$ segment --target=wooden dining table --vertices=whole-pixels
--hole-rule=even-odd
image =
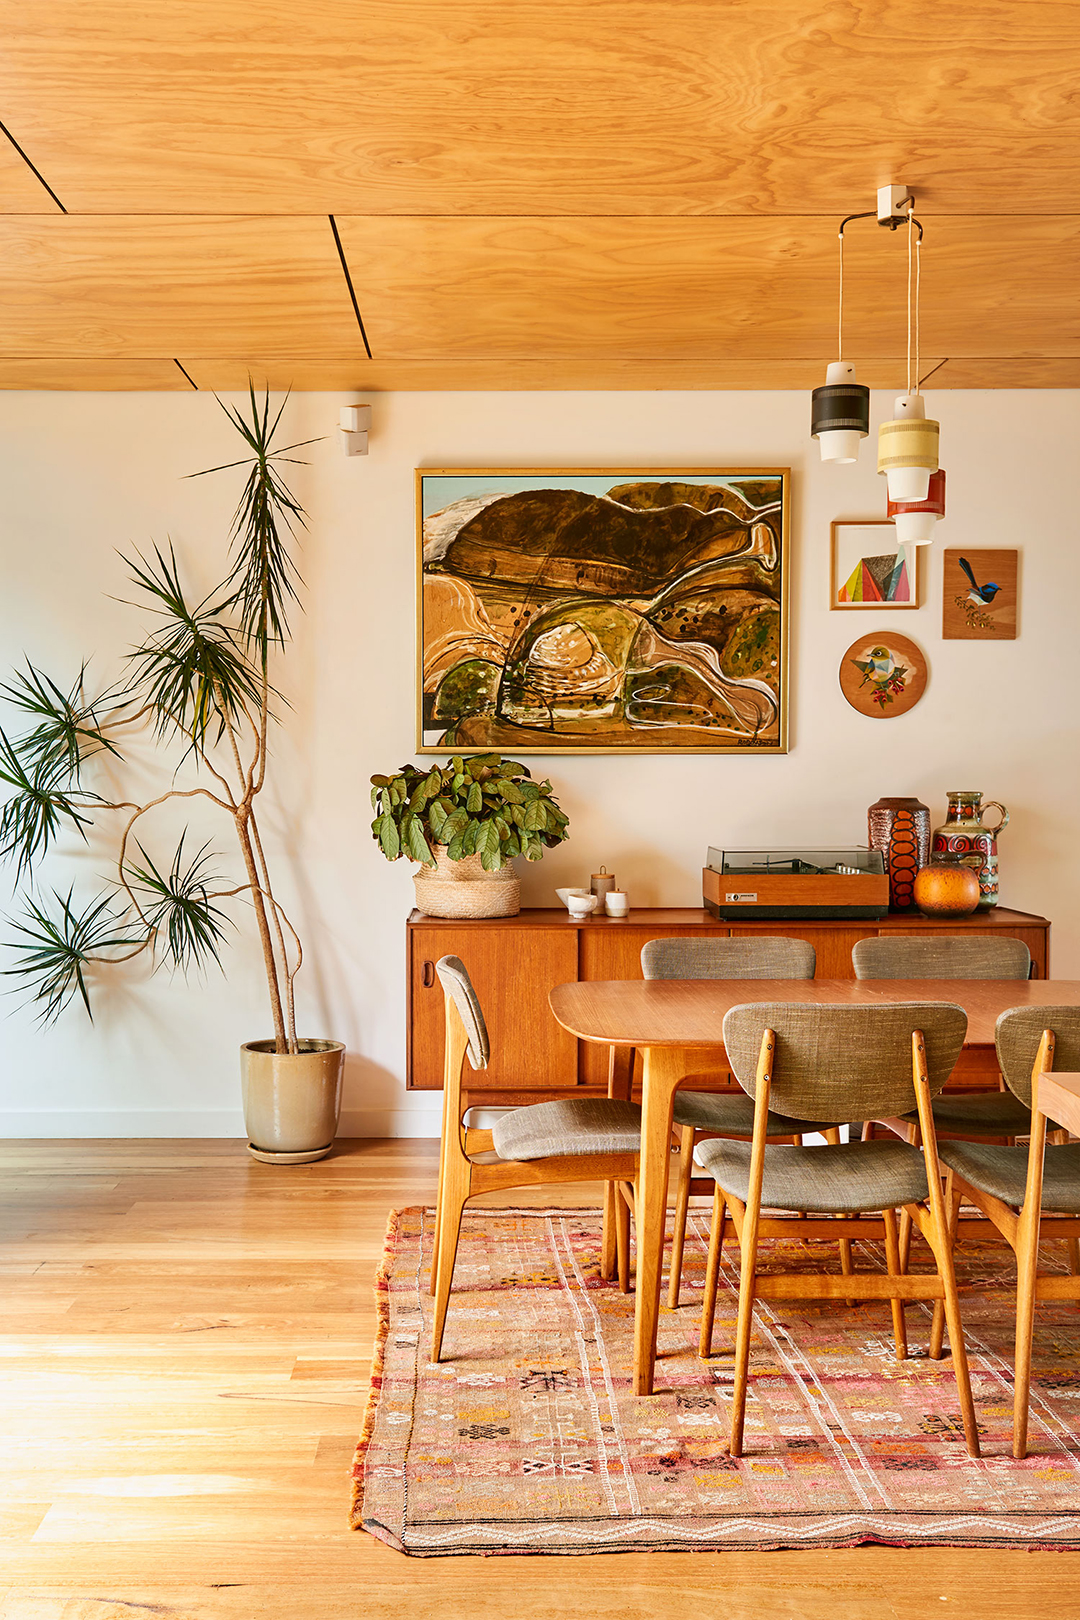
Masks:
[[[653,1394],[674,1097],[680,1086],[693,1084],[695,1074],[713,1073],[724,1064],[723,1020],[730,1007],[747,1003],[784,1002],[807,1005],[862,1006],[914,1001],[955,1003],[964,1009],[969,1022],[964,1050],[993,1051],[996,1019],[1008,1008],[1080,1004],[1080,980],[816,980],[595,981],[558,984],[548,999],[556,1020],[578,1039],[612,1048],[612,1073],[621,1073],[627,1088],[634,1049],[642,1053],[642,1140],[636,1208],[637,1250],[633,1388],[638,1395]]]

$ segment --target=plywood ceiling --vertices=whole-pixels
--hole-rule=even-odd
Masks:
[[[434,0],[189,0],[167,8],[133,0],[0,0],[0,309],[0,387],[234,387],[250,374],[279,386],[346,388],[811,387],[835,349],[836,225],[842,214],[871,207],[879,183],[909,182],[925,225],[923,367],[941,387],[1080,386],[1080,321],[1075,298],[1080,240],[1080,13],[1076,0],[955,0],[927,11],[924,0]],[[873,386],[902,387],[904,242],[869,221],[849,228],[847,352]]]

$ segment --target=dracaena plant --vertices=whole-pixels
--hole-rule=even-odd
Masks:
[[[290,549],[305,515],[280,472],[299,445],[275,445],[284,403],[272,418],[268,393],[260,400],[249,385],[250,413],[222,405],[245,448],[240,459],[206,471],[245,468],[246,477],[231,529],[228,571],[221,585],[197,602],[189,598],[172,545],[126,559],[138,606],[148,612],[151,624],[127,659],[125,677],[96,697],[89,696],[86,664],[68,689],[30,664],[0,688],[3,697],[26,722],[18,736],[0,730],[0,857],[10,860],[26,898],[22,918],[14,922],[14,965],[6,970],[30,995],[48,1024],[78,995],[90,1013],[92,969],[146,954],[181,970],[219,961],[230,923],[219,902],[242,895],[251,903],[263,954],[277,1053],[297,1052],[293,982],[303,957],[299,939],[275,895],[256,815],[256,801],[265,784],[272,713],[271,656],[289,640],[288,616],[300,584]],[[39,863],[62,838],[105,821],[116,827],[115,875],[107,890],[86,902],[39,886]],[[149,813],[174,800],[208,800],[233,825],[244,874],[233,881],[218,874],[208,844],[192,851],[186,831],[169,857],[151,852]],[[129,802],[98,791],[123,771],[125,740],[148,728],[166,748],[169,787],[144,803]]]
[[[553,799],[550,781],[535,783],[525,765],[493,753],[469,757],[453,756],[445,766],[433,765],[428,772],[406,764],[393,776],[372,776],[373,834],[387,859],[394,860],[404,855],[427,866],[436,865],[435,846],[445,847],[448,858],[458,860],[478,853],[486,870],[497,870],[517,854],[534,861],[568,836],[568,818]]]

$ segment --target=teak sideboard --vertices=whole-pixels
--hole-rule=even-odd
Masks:
[[[573,1090],[602,1094],[607,1087],[607,1054],[603,1048],[577,1041],[554,1020],[547,996],[556,983],[641,978],[640,953],[644,942],[659,937],[743,937],[780,935],[808,940],[816,947],[818,978],[852,978],[851,949],[859,939],[881,936],[951,934],[1004,935],[1021,939],[1031,951],[1034,977],[1047,977],[1050,923],[1043,917],[999,907],[961,919],[934,919],[915,914],[891,914],[877,921],[726,922],[699,908],[637,909],[624,919],[594,917],[573,920],[564,909],[525,909],[517,917],[471,921],[432,918],[414,910],[407,925],[408,1014],[408,1085],[412,1090],[442,1087],[444,1000],[434,964],[445,954],[459,956],[475,984],[491,1033],[492,1062],[469,1083],[474,1103],[508,1104],[532,1101]],[[963,1053],[950,1085],[979,1089],[997,1085],[991,1054]],[[717,1090],[731,1089],[733,1081],[719,1072],[712,1083]]]

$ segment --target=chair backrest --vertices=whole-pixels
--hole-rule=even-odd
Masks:
[[[817,957],[813,945],[805,941],[780,937],[754,938],[674,938],[650,940],[641,949],[641,966],[645,979],[678,980],[713,979],[814,979]]]
[[[490,1043],[482,1008],[464,964],[456,956],[446,955],[435,964],[445,995],[452,999],[461,1017],[467,1036],[469,1061],[474,1070],[487,1068],[490,1056]]]
[[[1029,949],[1022,941],[1012,938],[963,936],[879,937],[860,940],[853,947],[852,958],[856,979],[1029,979],[1031,960]]]
[[[908,1002],[863,1006],[780,1003],[743,1004],[730,1009],[723,1022],[724,1040],[729,1065],[743,1089],[753,1097],[762,1035],[767,1027],[777,1035],[769,1103],[774,1111],[805,1120],[860,1119],[901,1115],[914,1107],[911,1036],[916,1029],[924,1033],[930,1094],[938,1093],[948,1080],[963,1045],[968,1020],[963,1007],[944,1002]]]
[[[999,1066],[1008,1087],[1027,1107],[1031,1107],[1031,1080],[1033,1067],[1044,1030],[1051,1029],[1055,1035],[1054,1069],[1066,1073],[1080,1072],[1080,1007],[1073,1005],[1010,1008],[999,1016],[995,1029],[995,1040]]]

